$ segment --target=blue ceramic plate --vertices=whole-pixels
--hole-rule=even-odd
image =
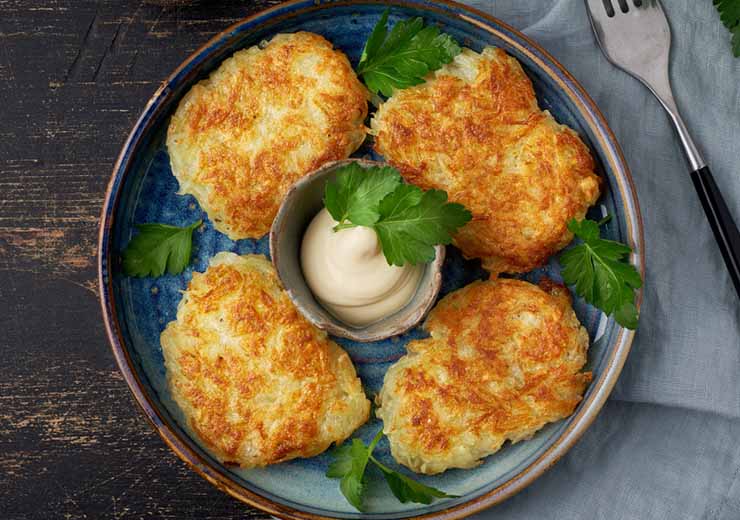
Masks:
[[[123,148],[111,180],[102,215],[99,250],[101,298],[106,325],[116,359],[139,404],[170,447],[205,478],[236,497],[272,514],[288,518],[361,517],[341,496],[336,482],[323,477],[329,460],[326,455],[249,471],[224,467],[200,447],[187,428],[167,388],[159,335],[167,323],[175,318],[177,304],[194,270],[204,271],[210,258],[219,251],[268,254],[267,239],[233,241],[215,230],[193,197],[176,195],[178,184],[172,175],[164,143],[168,120],[183,95],[236,50],[249,47],[280,32],[309,31],[322,34],[356,64],[365,40],[386,6],[372,1],[323,2],[303,0],[286,3],[242,21],[218,35],[181,65],[152,98]],[[529,441],[507,446],[473,470],[452,470],[436,477],[420,477],[423,482],[460,497],[427,505],[399,503],[373,473],[370,478],[366,517],[395,518],[424,515],[437,518],[460,518],[497,502],[526,486],[567,451],[595,417],[617,379],[634,335],[581,301],[575,301],[575,310],[592,337],[587,369],[594,372],[594,379],[577,411],[569,419],[547,426]],[[551,111],[557,120],[575,129],[590,147],[606,182],[605,194],[589,216],[597,219],[607,212],[615,217],[604,231],[612,239],[629,243],[636,253],[632,261],[643,269],[643,242],[640,215],[630,175],[615,139],[597,108],[573,78],[538,45],[496,19],[461,5],[420,0],[392,2],[390,22],[415,15],[439,26],[465,45],[479,51],[486,45],[500,46],[520,61],[533,83],[541,106]],[[182,225],[203,218],[206,224],[195,234],[193,262],[183,274],[152,279],[133,279],[120,275],[118,255],[132,236],[134,223],[159,222]],[[379,390],[385,370],[405,352],[404,344],[423,333],[417,329],[403,336],[371,344],[337,340],[348,351],[370,393]],[[442,295],[485,275],[477,262],[464,261],[454,248],[448,248]],[[552,261],[549,266],[525,276],[535,281],[544,274],[559,281],[558,265]],[[356,432],[367,441],[381,426],[375,419]],[[377,451],[383,462],[398,469],[384,440]],[[355,156],[373,155],[364,147]]]

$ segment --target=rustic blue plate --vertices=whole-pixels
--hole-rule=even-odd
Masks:
[[[419,480],[461,497],[426,505],[398,503],[377,475],[371,472],[366,514],[360,515],[343,499],[336,482],[323,477],[329,460],[326,455],[251,471],[223,467],[202,448],[188,430],[167,388],[159,335],[167,323],[175,318],[177,304],[194,270],[203,271],[213,255],[220,251],[268,254],[267,239],[233,241],[216,231],[192,196],[179,196],[164,144],[168,120],[181,98],[195,82],[203,78],[233,52],[260,42],[279,32],[309,31],[322,34],[357,63],[364,42],[386,5],[370,1],[333,1],[301,0],[283,4],[238,23],[212,39],[174,72],[151,99],[121,152],[111,179],[102,215],[99,249],[99,273],[103,314],[115,357],[138,403],[164,439],[181,458],[212,483],[236,497],[277,516],[289,518],[342,517],[398,518],[423,515],[436,518],[460,518],[500,501],[526,486],[564,454],[594,419],[614,385],[628,353],[634,335],[583,302],[575,301],[576,312],[592,337],[588,367],[595,377],[576,413],[568,419],[546,427],[531,440],[506,447],[473,470],[455,470]],[[550,110],[557,120],[574,128],[591,148],[605,182],[605,194],[589,216],[614,215],[605,232],[609,238],[629,243],[635,251],[633,261],[643,270],[643,241],[639,208],[628,169],[613,135],[595,105],[572,77],[539,46],[505,24],[482,13],[457,4],[419,0],[392,2],[390,22],[415,15],[440,26],[463,44],[478,51],[488,44],[502,47],[520,61],[533,82],[541,106]],[[134,223],[159,222],[182,225],[203,217],[205,224],[195,235],[192,266],[180,275],[145,280],[121,276],[118,255],[132,236]],[[368,391],[377,392],[387,367],[404,354],[406,342],[424,333],[417,329],[403,336],[367,345],[338,339],[349,352]],[[486,275],[475,261],[464,261],[454,248],[448,248],[442,295]],[[558,265],[552,261],[547,267],[525,276],[535,281],[544,274],[559,281]],[[356,432],[367,441],[381,426],[375,419]],[[384,440],[377,451],[383,462],[397,469]],[[354,155],[375,157],[366,146]]]

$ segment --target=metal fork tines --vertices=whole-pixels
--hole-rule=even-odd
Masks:
[[[671,34],[668,21],[659,2],[655,0],[587,0],[588,12],[598,43],[608,60],[646,85],[658,99],[669,114],[675,126],[692,169],[697,170],[706,164],[697,149],[680,115],[674,99],[668,74],[668,68],[671,40]]]
[[[598,44],[609,61],[645,84],[659,100],[669,115],[676,130],[691,168],[691,178],[720,249],[737,292],[740,297],[740,232],[718,186],[705,162],[699,153],[679,113],[671,88],[668,71],[671,40],[671,33],[668,21],[659,0],[586,0],[587,9]]]

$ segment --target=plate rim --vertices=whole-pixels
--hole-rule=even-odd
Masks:
[[[475,8],[450,0],[344,0],[323,2],[314,0],[290,0],[243,18],[218,33],[193,52],[164,80],[148,101],[124,143],[116,161],[106,191],[100,218],[97,252],[99,298],[107,337],[117,364],[137,404],[162,439],[177,456],[215,487],[252,506],[280,518],[320,520],[333,518],[297,509],[281,504],[241,486],[191,448],[181,434],[171,429],[160,415],[152,398],[144,389],[124,342],[116,314],[112,282],[110,278],[112,251],[111,234],[122,182],[130,169],[133,151],[150,125],[157,110],[171,94],[171,86],[178,83],[180,74],[218,50],[222,42],[238,32],[241,27],[263,18],[262,22],[272,21],[280,10],[290,14],[302,6],[312,11],[357,4],[379,4],[445,12],[449,16],[456,16],[502,39],[522,52],[555,81],[577,107],[603,148],[608,152],[605,157],[614,171],[627,208],[627,233],[634,252],[631,258],[645,279],[645,255],[643,222],[635,185],[628,165],[616,138],[602,113],[578,81],[548,52],[536,42],[504,22]],[[621,327],[600,377],[592,383],[594,390],[575,413],[570,424],[550,446],[515,476],[494,489],[455,506],[415,517],[426,519],[452,520],[466,517],[503,501],[528,486],[561,458],[576,442],[596,418],[617,381],[630,350],[636,332]],[[643,299],[643,288],[636,293],[636,306],[639,312]],[[386,515],[395,518],[410,517],[404,513]]]

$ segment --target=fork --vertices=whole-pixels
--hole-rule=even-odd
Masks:
[[[668,20],[658,0],[586,0],[587,10],[596,39],[603,53],[611,63],[639,80],[654,94],[668,114],[676,130],[691,169],[691,177],[738,295],[740,295],[740,234],[724,199],[709,169],[693,141],[681,117],[672,92],[668,71],[671,36]]]

